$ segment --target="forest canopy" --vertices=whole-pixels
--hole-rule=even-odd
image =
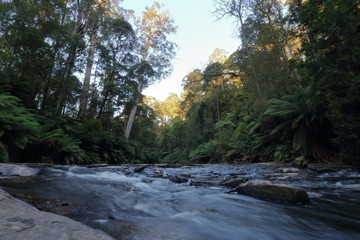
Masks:
[[[144,88],[167,77],[172,69],[171,61],[176,53],[176,43],[169,40],[169,36],[176,33],[176,24],[165,7],[155,1],[152,6],[144,7],[143,16],[136,20],[131,11],[122,8],[121,1],[51,0],[47,1],[3,0],[0,4],[0,162],[40,162],[61,164],[122,163],[207,163],[253,161],[270,161],[291,162],[301,167],[311,162],[337,162],[359,164],[360,148],[360,4],[358,0],[336,0],[330,1],[308,0],[213,0],[216,8],[214,15],[220,19],[226,17],[233,18],[239,41],[239,48],[229,55],[220,49],[215,49],[204,69],[191,70],[182,80],[184,90],[181,96],[172,93],[164,102],[141,94]]]

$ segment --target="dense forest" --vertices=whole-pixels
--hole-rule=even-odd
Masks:
[[[172,72],[171,60],[176,55],[176,44],[169,40],[169,35],[176,33],[176,24],[163,6],[157,2],[145,8],[141,18],[136,19],[131,10],[122,9],[120,0],[1,0],[0,5],[0,162],[37,162],[63,164],[120,163],[195,163],[279,161],[304,166],[310,162],[330,162],[359,164],[360,144],[360,0],[286,0],[214,0],[215,10],[214,15],[220,18],[232,17],[239,39],[239,48],[229,56],[222,49],[215,49],[204,69],[191,70],[183,79],[183,95],[171,94],[164,102],[142,95],[143,89],[155,82],[165,78]]]

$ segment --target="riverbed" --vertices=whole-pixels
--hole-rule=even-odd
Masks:
[[[343,240],[360,239],[360,172],[352,168],[327,168],[305,169],[267,164],[218,164],[212,165],[168,166],[164,165],[139,166],[135,165],[83,167],[79,166],[40,166],[40,171],[34,177],[3,177],[0,181],[0,185],[3,189],[43,210],[63,215],[105,232],[118,240],[211,240],[270,240],[274,239],[295,240],[326,239]],[[235,178],[268,180],[304,189],[310,197],[311,203],[306,205],[284,204],[265,201],[231,192],[230,188],[222,186],[221,182]]]

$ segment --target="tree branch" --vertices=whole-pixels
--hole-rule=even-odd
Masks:
[[[203,74],[203,76],[215,77],[220,76],[226,75],[230,75],[234,77],[240,77],[239,75],[233,72],[221,72],[223,73],[211,74]]]

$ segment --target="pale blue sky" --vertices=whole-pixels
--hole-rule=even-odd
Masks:
[[[203,69],[208,62],[208,58],[216,48],[224,49],[230,54],[236,50],[240,43],[236,36],[235,27],[230,19],[223,19],[218,22],[213,14],[214,6],[213,0],[158,0],[158,2],[163,4],[165,9],[168,9],[175,22],[178,27],[177,33],[171,36],[171,40],[175,42],[179,47],[176,58],[173,61],[173,72],[170,77],[145,89],[144,94],[148,96],[153,96],[162,101],[172,92],[179,94],[183,91],[181,85],[183,79],[188,73],[197,68]],[[126,9],[134,9],[136,17],[141,16],[146,6],[151,6],[155,0],[124,0],[122,7]]]

